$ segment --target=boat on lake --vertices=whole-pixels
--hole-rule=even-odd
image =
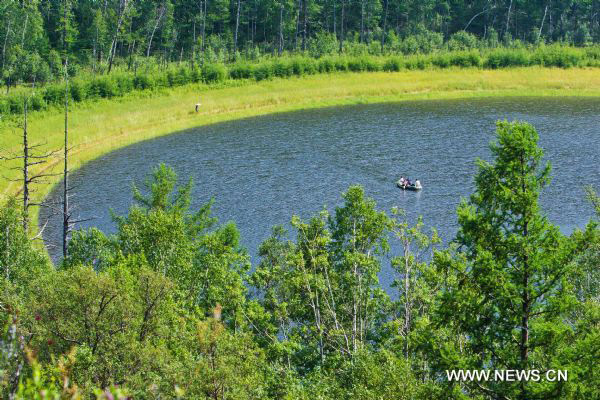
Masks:
[[[403,190],[417,191],[422,190],[422,187],[419,181],[417,180],[416,182],[409,185],[403,183],[401,179],[397,181],[397,187]]]

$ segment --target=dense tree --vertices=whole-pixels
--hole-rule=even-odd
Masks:
[[[25,288],[29,286],[29,282],[48,268],[48,261],[44,254],[35,248],[32,242],[27,235],[23,226],[23,216],[22,211],[17,207],[16,200],[12,199],[0,209],[0,270],[1,276],[0,280],[8,282],[15,285],[20,288]]]
[[[142,188],[133,187],[133,205],[126,216],[115,216],[117,231],[109,236],[94,228],[73,233],[67,256],[55,270],[32,244],[23,230],[22,215],[14,200],[0,210],[0,323],[0,395],[9,398],[108,398],[315,399],[398,398],[402,399],[597,398],[598,392],[597,360],[600,355],[599,255],[600,233],[596,219],[567,238],[540,213],[537,196],[549,180],[549,166],[544,164],[534,128],[526,123],[499,122],[496,142],[491,145],[493,163],[479,160],[474,193],[458,207],[459,230],[455,240],[443,249],[435,230],[426,234],[420,217],[413,225],[401,211],[382,212],[358,185],[350,187],[332,214],[324,210],[305,220],[293,216],[290,235],[279,226],[259,248],[259,261],[251,273],[248,254],[240,246],[238,231],[233,224],[218,225],[210,210],[212,201],[192,212],[192,181],[180,185],[173,170],[162,164],[156,167]],[[445,373],[452,369],[568,370],[568,381],[510,382],[490,381],[452,382]],[[387,294],[379,283],[379,273],[388,261],[395,279]],[[589,188],[591,204],[597,204],[597,195]]]
[[[538,199],[540,191],[549,181],[550,166],[542,164],[542,150],[537,146],[538,137],[534,128],[527,123],[511,122],[499,122],[497,126],[497,141],[490,146],[495,162],[478,161],[478,172],[475,179],[476,192],[458,207],[459,230],[457,240],[467,262],[447,263],[448,269],[457,276],[457,285],[445,291],[442,312],[466,334],[469,351],[460,364],[464,367],[527,370],[535,366],[547,368],[553,361],[553,351],[569,328],[562,318],[574,304],[575,300],[568,282],[571,245],[539,210]],[[546,392],[539,393],[540,388],[522,380],[517,385],[503,382],[480,382],[475,388],[485,394],[494,393],[525,399],[535,396],[547,398],[556,392],[555,388],[545,387]]]
[[[566,42],[579,46],[586,46],[600,40],[600,4],[599,0],[550,1],[495,0],[491,1],[411,1],[395,2],[383,0],[239,0],[163,0],[159,1],[139,0],[74,1],[54,0],[41,2],[37,0],[14,1],[10,0],[0,6],[0,44],[2,48],[0,72],[7,89],[20,82],[39,82],[58,77],[59,73],[53,66],[53,51],[64,51],[64,9],[68,6],[72,20],[68,34],[71,44],[71,65],[91,65],[93,70],[110,72],[114,65],[126,63],[130,69],[135,56],[153,57],[159,62],[190,60],[191,64],[215,56],[222,61],[258,52],[282,55],[284,51],[308,51],[310,40],[326,34],[336,37],[339,50],[345,49],[344,42],[359,43],[374,53],[384,51],[421,52],[435,50],[459,32],[464,37],[478,38],[468,42],[469,46],[480,46],[502,40],[506,45],[519,46],[523,43]],[[464,46],[465,42],[454,40],[451,47]]]

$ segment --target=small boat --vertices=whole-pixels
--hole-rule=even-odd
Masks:
[[[398,189],[399,188],[403,190],[417,191],[422,190],[422,186],[418,186],[418,188],[414,183],[410,185],[403,185],[399,182],[401,181],[399,179],[397,182]]]

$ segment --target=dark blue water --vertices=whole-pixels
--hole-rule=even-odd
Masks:
[[[553,184],[544,191],[541,200],[543,212],[566,233],[585,225],[593,214],[593,208],[585,201],[584,184],[600,187],[600,99],[488,99],[449,101],[432,101],[339,107],[264,116],[194,129],[133,145],[106,155],[88,163],[72,175],[78,218],[96,217],[78,227],[96,226],[107,232],[115,231],[109,213],[110,207],[118,214],[125,214],[131,204],[131,186],[134,181],[139,186],[154,165],[162,161],[175,168],[182,180],[193,177],[195,182],[194,203],[196,207],[214,197],[216,201],[214,211],[222,222],[234,220],[241,231],[243,243],[254,256],[261,241],[267,238],[273,225],[287,223],[294,214],[307,217],[327,207],[330,211],[340,203],[340,194],[352,184],[361,184],[385,211],[397,206],[406,210],[411,219],[422,214],[426,225],[436,227],[447,242],[457,230],[455,210],[459,200],[473,190],[476,157],[490,159],[488,144],[493,137],[497,119],[516,119],[528,121],[537,128],[546,157],[553,165]],[[394,186],[400,174],[420,179],[425,189],[421,192],[402,192]],[[61,238],[61,221],[52,219],[44,235],[48,244]]]

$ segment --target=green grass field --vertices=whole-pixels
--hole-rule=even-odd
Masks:
[[[134,92],[116,99],[84,102],[74,105],[69,115],[70,144],[73,148],[70,163],[72,170],[105,153],[133,143],[189,128],[235,119],[272,113],[327,106],[432,99],[450,99],[480,97],[523,96],[600,96],[600,70],[591,68],[559,69],[555,68],[527,67],[514,69],[484,70],[475,68],[351,74],[347,73],[325,74],[297,78],[262,81],[237,81],[234,85],[217,88],[196,84],[155,92]],[[47,149],[61,149],[63,139],[64,117],[60,109],[30,113],[29,121],[30,143],[47,142]],[[12,121],[0,122],[1,152],[18,152],[21,140],[21,128]],[[1,201],[19,192],[20,185],[5,178],[18,178],[19,172],[10,170],[16,163],[3,162],[0,168],[5,179],[0,182]],[[36,197],[40,198],[46,195],[59,178],[37,187]],[[59,171],[61,158],[54,158],[50,168]],[[193,106],[201,102],[200,112],[196,113]]]

